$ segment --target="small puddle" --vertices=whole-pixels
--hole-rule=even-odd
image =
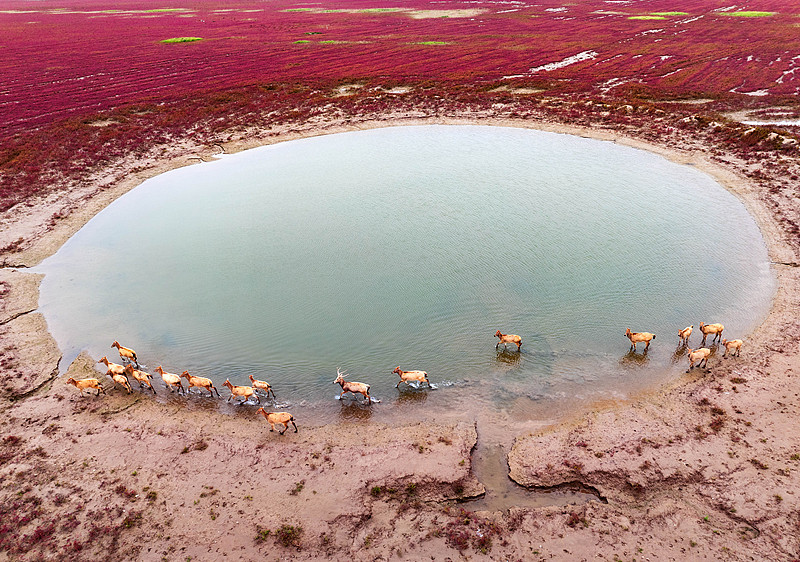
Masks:
[[[486,489],[485,496],[467,502],[472,510],[502,511],[506,512],[512,507],[538,508],[548,506],[562,506],[583,504],[593,500],[599,502],[597,495],[585,491],[569,489],[566,485],[552,490],[531,490],[510,480],[507,456],[510,446],[499,443],[490,443],[482,446],[480,438],[473,456],[473,472]]]

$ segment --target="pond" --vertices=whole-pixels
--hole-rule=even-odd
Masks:
[[[690,347],[699,347],[699,322],[722,322],[728,339],[744,337],[766,317],[775,289],[766,248],[755,222],[740,201],[704,173],[647,152],[597,140],[533,130],[482,126],[412,126],[377,129],[301,139],[225,156],[217,161],[177,169],[146,181],[102,211],[43,264],[40,308],[63,352],[62,370],[81,350],[119,362],[112,340],[135,349],[147,370],[184,371],[214,379],[226,398],[223,380],[249,385],[248,374],[272,383],[279,406],[318,421],[412,416],[544,422],[593,401],[621,399],[679,376],[689,364],[678,344],[678,329],[695,325]],[[370,385],[377,403],[368,408],[348,396],[338,401],[337,368]],[[427,370],[433,389],[396,388],[396,367]],[[648,353],[629,353],[628,328],[657,334]],[[522,336],[522,351],[495,349],[497,330]],[[167,393],[156,374],[157,400]]]

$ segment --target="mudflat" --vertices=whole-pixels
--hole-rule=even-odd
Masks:
[[[782,158],[781,174],[759,162],[721,153],[712,136],[676,129],[662,140],[638,133],[649,117],[629,126],[582,127],[543,112],[521,119],[504,106],[476,111],[457,109],[430,117],[414,111],[322,119],[239,133],[223,141],[166,145],[162,154],[116,162],[92,181],[68,185],[3,212],[0,236],[4,269],[0,270],[0,340],[4,413],[0,446],[3,523],[0,539],[10,559],[151,560],[211,560],[223,557],[358,560],[481,557],[530,560],[545,559],[792,559],[800,556],[800,475],[799,393],[796,378],[800,369],[800,242],[795,235],[799,212],[795,191],[783,189],[787,173],[797,177],[800,167],[795,157]],[[223,414],[207,399],[173,395],[155,401],[145,392],[126,393],[98,369],[95,358],[82,355],[59,376],[60,353],[36,307],[39,277],[24,271],[52,253],[106,204],[153,175],[218,154],[300,137],[376,126],[461,123],[529,127],[594,137],[643,148],[704,170],[744,201],[765,236],[780,288],[766,322],[747,337],[740,357],[724,358],[718,347],[706,370],[696,369],[669,384],[623,402],[596,404],[581,414],[535,432],[516,436],[508,455],[509,477],[522,486],[543,491],[572,486],[592,493],[596,500],[568,507],[520,508],[473,512],[464,500],[482,494],[483,486],[473,473],[471,455],[479,439],[473,423],[438,420],[434,414],[389,426],[358,419],[319,427],[296,420],[299,430],[279,435],[251,413]],[[94,397],[63,383],[69,378],[99,377],[108,394]],[[672,342],[667,334],[655,344],[678,345],[677,332]],[[156,377],[158,393],[169,393]]]

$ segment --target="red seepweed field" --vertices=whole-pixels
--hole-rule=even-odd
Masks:
[[[622,3],[594,0],[577,3],[500,1],[452,2],[413,0],[350,0],[315,2],[227,0],[76,0],[16,1],[4,1],[0,13],[0,126],[5,136],[74,116],[82,116],[145,100],[174,101],[199,92],[216,91],[248,85],[298,82],[311,85],[356,79],[382,80],[391,85],[432,81],[457,83],[524,82],[560,90],[609,92],[635,83],[674,94],[796,95],[800,89],[800,7],[793,1],[761,0],[738,12],[722,1],[637,1]],[[163,42],[175,38],[195,38],[191,41]]]

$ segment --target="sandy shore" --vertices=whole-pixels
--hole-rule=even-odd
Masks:
[[[800,441],[797,375],[800,370],[800,267],[799,243],[785,226],[800,215],[796,196],[775,194],[769,187],[786,179],[773,176],[755,183],[744,174],[753,165],[722,155],[695,135],[673,136],[665,146],[645,142],[629,131],[574,127],[542,120],[512,119],[486,112],[447,119],[398,115],[347,123],[316,121],[294,130],[250,131],[238,141],[209,146],[173,145],[164,156],[115,164],[86,184],[27,205],[18,205],[0,217],[0,248],[22,237],[21,251],[1,256],[0,344],[4,413],[0,446],[3,510],[2,549],[12,558],[184,560],[291,558],[443,560],[487,556],[493,559],[788,560],[800,557]],[[780,286],[769,319],[748,338],[740,358],[723,358],[717,349],[709,372],[698,371],[622,404],[598,405],[576,418],[516,438],[508,456],[510,477],[521,485],[546,491],[576,485],[597,500],[566,507],[519,508],[474,514],[463,500],[484,491],[471,468],[478,437],[473,422],[412,422],[393,427],[353,422],[313,428],[299,419],[300,432],[280,436],[249,416],[221,414],[209,399],[176,397],[157,401],[137,392],[127,396],[96,370],[92,359],[81,356],[59,377],[60,354],[37,308],[39,277],[24,271],[47,257],[102,208],[149,177],[219,154],[300,137],[380,126],[435,123],[476,124],[529,127],[608,140],[651,151],[709,173],[746,204],[766,239]],[[109,395],[85,398],[63,383],[67,376],[101,378]]]

